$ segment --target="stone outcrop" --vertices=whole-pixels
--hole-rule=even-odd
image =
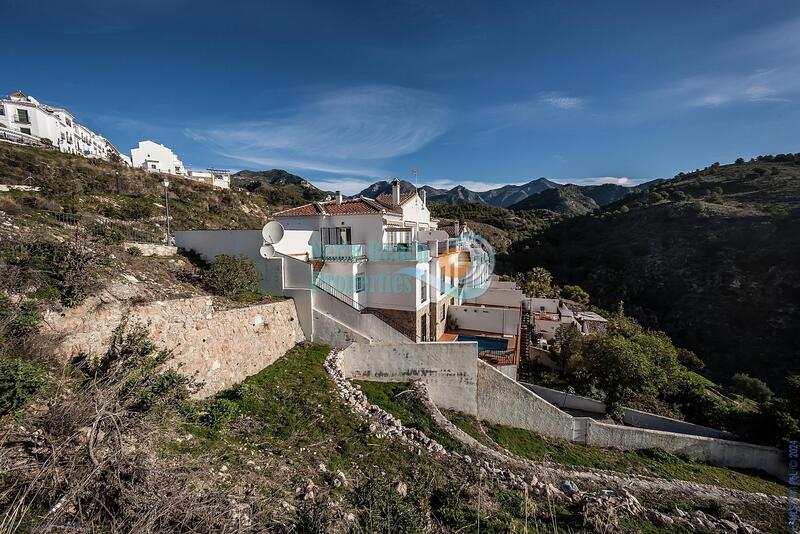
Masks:
[[[170,363],[186,375],[193,376],[204,384],[196,395],[202,399],[237,383],[268,366],[305,338],[292,300],[230,309],[219,308],[209,296],[134,304],[132,300],[90,299],[80,307],[60,312],[50,311],[45,316],[45,329],[60,337],[60,356],[66,359],[79,353],[102,354],[108,347],[112,331],[124,320],[141,323],[149,329],[152,339],[159,347],[172,351],[174,357]]]

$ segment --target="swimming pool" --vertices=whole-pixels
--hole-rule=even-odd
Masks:
[[[458,335],[457,341],[476,341],[478,344],[478,351],[481,352],[489,350],[498,351],[506,350],[508,347],[508,340],[502,339],[479,336],[463,335]]]

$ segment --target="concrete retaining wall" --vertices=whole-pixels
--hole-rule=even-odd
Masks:
[[[732,433],[679,420],[629,408],[624,408],[624,414],[623,423],[630,426],[662,431],[729,440],[737,438]],[[523,383],[523,385],[547,401],[561,408],[574,410],[601,415],[606,414],[606,407],[603,402],[577,395],[571,394],[534,384]]]
[[[478,382],[477,391],[477,401],[478,417],[483,420],[494,423],[534,431],[546,436],[569,440],[573,440],[573,417],[559,409],[505,375],[490,365],[476,358]],[[429,391],[433,394],[433,388],[429,387]]]
[[[459,411],[474,416],[478,414],[476,403],[477,371],[476,364],[477,344],[460,342],[446,343],[432,342],[413,344],[378,345],[352,344],[343,351],[342,370],[347,378],[371,380],[386,382],[402,382],[416,380],[421,380],[428,386],[432,400],[440,407]]]
[[[588,419],[585,444],[593,446],[631,450],[654,448],[660,448],[673,453],[681,453],[715,465],[746,469],[759,469],[781,480],[786,480],[788,475],[787,462],[782,451],[774,448],[732,441],[668,432],[620,426],[607,424]]]

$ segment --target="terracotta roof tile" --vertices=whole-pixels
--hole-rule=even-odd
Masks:
[[[275,213],[274,216],[279,217],[304,216],[327,215],[374,214],[386,211],[392,213],[397,213],[396,209],[365,197],[358,197],[356,198],[343,200],[339,205],[335,200],[311,203],[300,206]]]
[[[387,207],[392,207],[392,194],[383,194],[378,196],[375,200],[381,204]],[[400,205],[402,205],[416,196],[416,193],[406,193],[400,195]]]

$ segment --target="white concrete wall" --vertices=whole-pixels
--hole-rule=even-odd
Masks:
[[[411,339],[396,330],[375,316],[367,313],[362,313],[318,288],[312,291],[314,311],[324,314],[336,320],[338,329],[347,328],[351,330],[354,338],[362,337],[376,344],[384,343],[405,344],[413,343]],[[313,335],[313,341],[329,343],[337,347],[341,346],[341,337],[336,330],[324,329],[317,329],[315,324]]]
[[[569,440],[573,440],[573,417],[559,409],[522,386],[490,365],[476,358],[478,379],[477,396],[478,418],[493,423],[534,431],[546,436]]]
[[[787,480],[788,473],[787,462],[783,452],[778,449],[739,442],[668,432],[627,427],[602,423],[589,419],[587,429],[586,444],[592,446],[630,450],[653,448],[660,448],[673,453],[681,453],[715,465],[745,469],[759,469],[781,480]]]
[[[347,378],[371,380],[385,382],[400,382],[418,380],[425,382],[428,386],[432,401],[439,407],[457,410],[473,416],[477,415],[476,396],[477,377],[476,372],[476,343],[448,343],[432,342],[428,343],[393,345],[376,345],[354,344],[343,351],[342,369]]]
[[[145,168],[149,172],[159,172],[182,175],[186,173],[182,163],[172,150],[163,145],[149,140],[139,142],[137,147],[131,149],[131,159],[134,167],[142,167],[146,161],[154,161],[157,169]]]
[[[464,302],[469,304],[499,306],[512,307],[519,308],[521,300],[525,298],[524,294],[521,290],[505,289],[498,289],[490,287],[483,293],[475,298],[464,299]]]
[[[630,426],[655,430],[728,440],[735,439],[735,435],[724,431],[675,419],[633,409],[625,407],[624,412],[623,423]],[[523,385],[547,401],[561,408],[570,409],[601,415],[606,414],[606,405],[600,401],[544,387],[539,385],[523,383]]]
[[[505,335],[516,335],[519,327],[520,313],[519,308],[489,308],[474,306],[450,306],[448,309],[448,315],[456,321],[459,329],[473,330],[500,334]]]

